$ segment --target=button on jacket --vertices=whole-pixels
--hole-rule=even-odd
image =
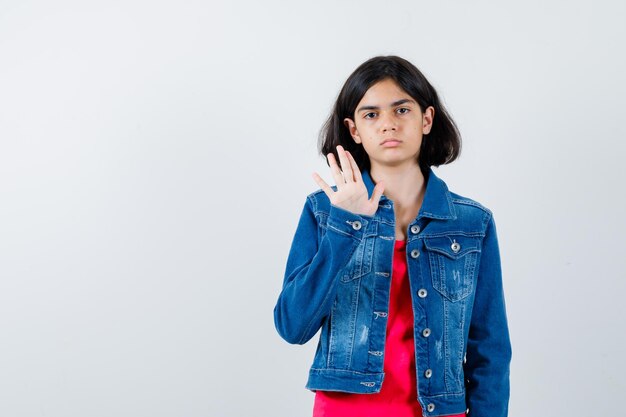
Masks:
[[[427,174],[425,196],[417,217],[409,224],[406,237],[407,264],[414,317],[414,337],[418,393],[417,397],[426,417],[469,412],[469,416],[504,417],[508,414],[509,390],[509,367],[512,354],[507,321],[497,234],[492,211],[476,201],[449,191],[447,186],[430,168]],[[321,189],[307,196],[287,260],[283,286],[274,309],[275,326],[281,337],[291,344],[305,344],[322,328],[306,386],[311,391],[326,390],[368,394],[380,392],[384,379],[383,370],[387,316],[395,238],[395,219],[393,201],[382,195],[377,212],[371,216],[355,214],[332,204]],[[363,171],[362,176],[370,198],[375,186],[368,171]]]

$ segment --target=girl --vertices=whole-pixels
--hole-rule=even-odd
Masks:
[[[455,124],[446,111],[433,87],[413,64],[397,56],[377,56],[363,63],[346,80],[320,138],[320,152],[326,156],[336,186],[329,186],[316,172],[313,176],[320,189],[307,196],[288,257],[282,290],[274,309],[275,327],[282,338],[292,344],[304,344],[322,329],[306,387],[315,393],[313,417],[404,416],[447,416],[506,417],[508,412],[511,349],[506,313],[496,226],[492,211],[475,200],[451,192],[430,167],[453,162],[460,154],[461,140]]]

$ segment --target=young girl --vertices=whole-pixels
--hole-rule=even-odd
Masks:
[[[274,310],[275,327],[282,338],[292,344],[304,344],[322,329],[306,387],[315,393],[313,417],[406,416],[447,416],[506,417],[508,412],[511,350],[504,297],[497,234],[492,211],[479,202],[452,192],[430,167],[452,162],[459,156],[461,141],[456,125],[447,113],[433,87],[413,64],[397,56],[378,56],[360,65],[345,82],[321,136],[321,153],[326,155],[335,186],[330,186],[317,174],[312,175],[321,188],[307,196],[288,256],[283,286]]]

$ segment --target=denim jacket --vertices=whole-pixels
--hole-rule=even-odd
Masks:
[[[508,415],[510,362],[512,353],[507,320],[496,226],[491,210],[476,201],[449,191],[447,185],[430,168],[426,175],[426,191],[419,213],[407,228],[406,257],[414,320],[414,340],[418,399],[425,417],[465,413],[478,417],[504,417]],[[371,216],[356,214],[333,205],[321,189],[307,196],[287,260],[283,286],[274,309],[274,322],[279,335],[291,344],[305,344],[322,328],[306,386],[310,391],[323,390],[368,394],[380,392],[383,381],[386,327],[395,239],[395,219],[393,201],[382,195],[376,213]],[[374,184],[368,171],[362,171],[362,177],[371,198]]]

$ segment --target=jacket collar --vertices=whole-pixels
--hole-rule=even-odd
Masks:
[[[448,187],[443,180],[436,176],[431,166],[429,169],[426,180],[426,187],[424,199],[418,214],[417,218],[426,217],[437,219],[456,219],[456,213]],[[368,196],[371,198],[375,184],[372,179],[368,170],[362,171],[362,178],[368,191]],[[380,203],[392,201],[383,194],[380,199]]]

